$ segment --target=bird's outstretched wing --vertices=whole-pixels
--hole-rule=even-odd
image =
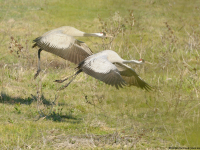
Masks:
[[[41,48],[41,49],[54,54],[61,57],[62,58],[72,62],[76,64],[78,64],[86,58],[91,55],[92,55],[92,52],[88,46],[83,42],[77,40],[73,37],[65,34],[59,31],[55,31],[53,32],[49,32],[49,33],[35,39],[34,41],[37,45],[37,46]]]
[[[91,49],[87,46],[87,44],[79,40],[77,40],[76,43],[81,46],[84,50],[85,51],[90,55],[93,55],[93,53]]]
[[[122,78],[118,70],[115,65],[114,65],[110,62],[107,60],[106,56],[92,57],[93,55],[92,56],[86,59],[81,67],[82,71],[91,76],[106,83],[107,84],[114,86],[118,89],[120,87],[122,87],[122,85],[125,85],[125,81]]]
[[[130,67],[127,65],[120,63],[114,63],[114,64],[117,68],[118,69],[120,74],[124,80],[125,80],[128,85],[133,85],[139,87],[143,89],[146,89],[147,91],[151,90],[151,86],[145,82],[145,81],[141,79],[137,73]]]

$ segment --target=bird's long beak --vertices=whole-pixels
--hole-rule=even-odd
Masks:
[[[154,63],[149,62],[145,60],[145,63],[148,64],[152,65]]]
[[[105,37],[113,38],[112,37],[114,36],[112,36],[108,34],[107,33]]]

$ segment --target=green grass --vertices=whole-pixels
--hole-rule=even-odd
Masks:
[[[129,0],[123,1],[117,0],[77,1],[52,0],[50,1],[9,0],[0,2],[0,81],[1,92],[0,97],[0,149],[82,149],[148,149],[168,149],[168,147],[200,147],[199,113],[200,105],[200,80],[199,76],[200,62],[199,58],[200,50],[199,7],[200,1],[178,0],[172,1],[149,0],[135,1]],[[135,87],[128,87],[118,90],[82,73],[65,89],[61,91],[56,90],[63,85],[52,81],[63,78],[74,73],[75,65],[49,53],[42,51],[42,72],[35,81],[33,77],[37,69],[37,49],[32,49],[32,40],[47,31],[64,25],[73,26],[85,32],[94,32],[105,31],[113,35],[115,39],[83,38],[78,38],[85,42],[95,53],[105,49],[112,49],[125,59],[137,59],[142,58],[152,63],[139,66],[131,65],[144,80],[154,87],[153,92],[147,92]],[[23,47],[17,46],[11,39],[11,35]],[[37,99],[38,95],[42,98]]]

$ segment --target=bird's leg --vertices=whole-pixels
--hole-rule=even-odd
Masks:
[[[74,74],[74,76],[67,84],[60,88],[59,89],[59,90],[63,90],[65,88],[76,78],[77,74]]]
[[[71,77],[73,77],[66,85],[58,89],[61,90],[62,90],[68,86],[76,77],[81,71],[82,73],[82,70],[78,70],[76,73],[69,77],[63,80],[60,81],[64,81],[63,82]],[[55,81],[59,81],[61,80],[57,80]]]
[[[43,49],[39,49],[38,52],[38,67],[37,72],[34,76],[34,79],[36,79],[36,78],[39,74],[41,70],[40,67],[40,54],[42,50]]]
[[[56,80],[53,82],[62,83],[75,75],[75,74],[72,75],[62,80]]]

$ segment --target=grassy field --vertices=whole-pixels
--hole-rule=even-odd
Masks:
[[[190,0],[176,0],[172,1],[164,0],[128,0],[124,1],[118,0],[89,0],[81,1],[75,0],[71,1],[57,0],[41,1],[17,0],[0,0],[0,80],[0,149],[7,149],[132,149],[167,149],[171,147],[185,147],[200,148],[200,130],[199,126],[200,112],[200,40],[200,1]],[[142,58],[152,63],[139,66],[131,65],[144,80],[154,87],[154,91],[148,92],[135,87],[128,87],[118,90],[82,73],[65,90],[57,91],[62,85],[52,81],[63,78],[74,73],[75,65],[47,52],[41,52],[42,66],[42,72],[36,80],[32,79],[37,69],[37,48],[32,49],[32,40],[47,31],[64,25],[71,26],[86,32],[95,32],[104,31],[113,35],[114,39],[86,38],[77,38],[87,43],[94,53],[107,49],[115,50],[123,59],[137,59]]]

